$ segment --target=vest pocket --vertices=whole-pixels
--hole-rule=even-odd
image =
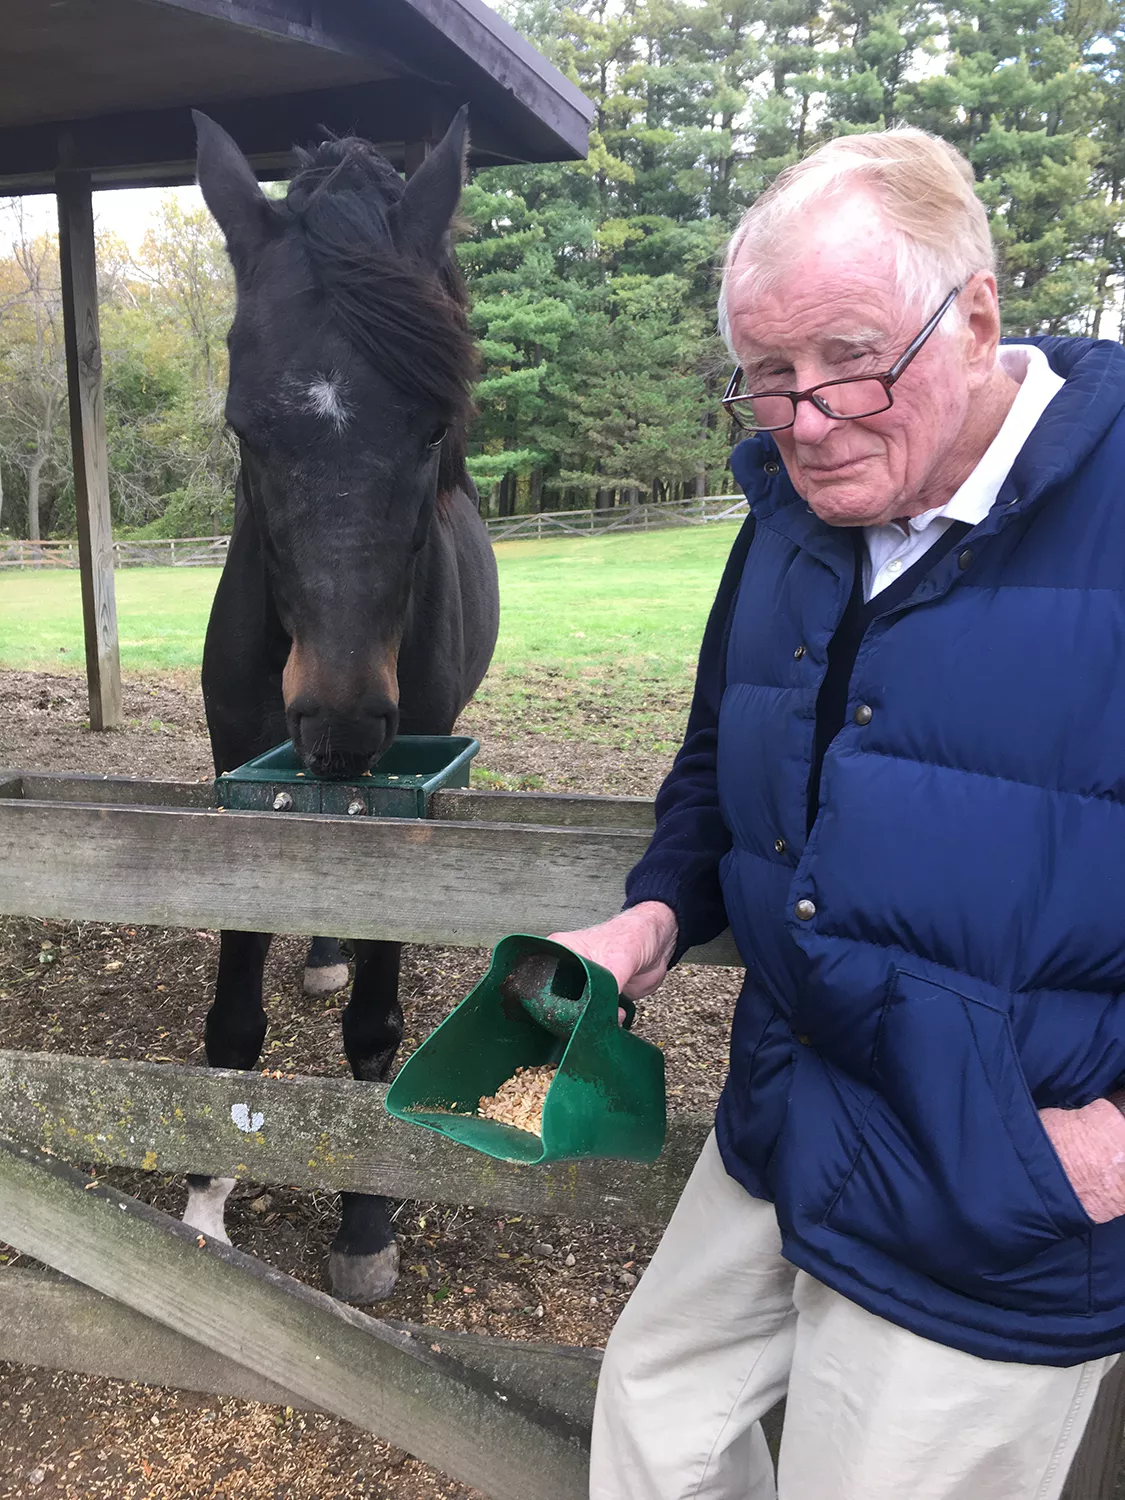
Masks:
[[[864,1241],[930,1278],[996,1305],[1076,1312],[1090,1309],[1089,1232],[1093,1224],[1082,1208],[1041,1125],[1017,1057],[1006,1010],[904,971],[897,972],[881,1015],[873,1066],[874,1096],[865,1115],[853,1164],[821,1219],[824,1226]]]

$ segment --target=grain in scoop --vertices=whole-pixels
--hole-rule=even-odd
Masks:
[[[494,1095],[484,1097],[479,1101],[478,1114],[482,1117],[538,1135],[542,1134],[542,1115],[547,1094],[557,1069],[552,1064],[535,1067],[521,1067],[499,1087]]]

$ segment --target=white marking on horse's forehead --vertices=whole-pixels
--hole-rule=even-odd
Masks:
[[[352,413],[343,398],[343,384],[334,374],[330,376],[318,376],[304,389],[305,405],[315,415],[331,422],[337,432],[342,432],[350,420]]]

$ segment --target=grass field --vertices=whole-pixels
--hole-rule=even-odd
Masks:
[[[678,692],[690,679],[707,611],[738,523],[719,523],[703,527],[595,538],[501,543],[497,548],[503,616],[492,681],[507,680],[511,691],[523,679],[599,677],[642,681]],[[218,577],[218,570],[156,568],[120,570],[116,584],[122,666],[126,672],[198,669],[207,615]],[[0,667],[76,670],[84,661],[78,572],[0,572]]]

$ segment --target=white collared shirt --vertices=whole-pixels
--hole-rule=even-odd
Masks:
[[[1034,345],[1003,345],[999,351],[999,366],[1021,385],[1002,426],[976,467],[946,505],[929,510],[905,522],[864,528],[867,553],[864,563],[864,596],[868,601],[897,579],[941,537],[952,522],[980,523],[988,514],[1018,454],[1051,400],[1066,382],[1052,370],[1043,352]]]

